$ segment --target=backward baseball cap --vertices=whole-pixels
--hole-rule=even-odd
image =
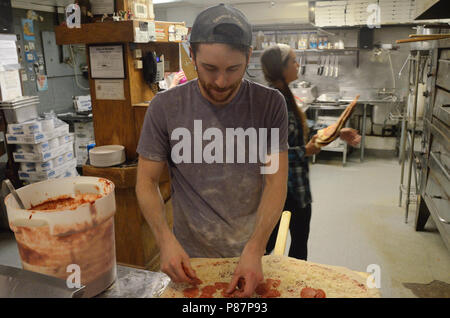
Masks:
[[[201,12],[196,18],[191,31],[190,40],[191,43],[220,43],[241,45],[250,47],[252,44],[252,29],[250,24],[245,16],[240,10],[225,4],[219,4],[219,5],[208,8]]]

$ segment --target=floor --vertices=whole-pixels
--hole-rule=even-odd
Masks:
[[[400,177],[400,167],[397,160],[391,152],[367,152],[364,163],[359,162],[359,153],[356,151],[349,155],[346,166],[342,167],[342,160],[339,153],[320,153],[315,164],[311,165],[311,184],[314,202],[309,243],[309,261],[326,264],[342,266],[358,271],[377,270],[381,291],[383,297],[450,297],[450,255],[432,221],[428,222],[425,232],[416,232],[414,228],[415,206],[411,206],[408,223],[404,223],[405,213],[404,205],[398,208],[398,189]],[[0,236],[0,264],[20,267],[20,261],[13,235],[9,232],[2,232]]]
[[[415,205],[410,206],[408,223],[405,223],[405,202],[399,208],[400,165],[392,152],[368,151],[364,163],[360,163],[357,151],[351,154],[345,167],[342,167],[341,154],[328,152],[320,155],[310,171],[313,199],[308,261],[342,266],[359,271],[372,271],[371,268],[378,268],[380,275],[380,289],[383,297],[426,297],[427,284],[431,284],[431,289],[438,286],[442,292],[441,297],[450,297],[450,254],[431,219],[427,223],[425,232],[416,232],[414,228],[415,212]],[[417,288],[426,290],[422,294],[417,292]]]

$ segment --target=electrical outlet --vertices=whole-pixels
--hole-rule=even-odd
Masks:
[[[134,52],[134,59],[137,59],[142,58],[142,50],[140,49],[136,49],[132,52]]]

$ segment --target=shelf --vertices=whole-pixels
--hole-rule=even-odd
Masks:
[[[299,49],[294,49],[294,52],[302,54],[305,53],[309,54],[310,53],[317,54],[322,55],[320,54],[341,55],[349,55],[356,54],[356,65],[357,69],[359,67],[360,53],[360,49],[358,48],[347,48],[343,49],[307,49],[303,50]],[[253,53],[258,54],[259,54],[265,51],[263,50],[253,50]]]
[[[55,35],[57,45],[79,44],[110,43],[115,43],[126,42],[131,43],[135,41],[135,31],[141,22],[154,22],[157,36],[157,39],[156,43],[180,43],[180,41],[168,41],[168,29],[170,25],[184,25],[184,22],[174,22],[139,20],[127,20],[129,21],[107,22],[99,22],[82,24],[80,28],[69,28],[65,25],[55,26]],[[166,38],[158,40],[159,34],[163,34]],[[152,44],[156,42],[148,42]]]
[[[346,48],[344,49],[303,49],[305,50],[299,49],[294,49],[294,52],[297,53],[339,53],[350,54],[354,53],[359,52],[360,49],[358,48]],[[253,53],[260,53],[264,52],[264,50],[253,50]]]
[[[142,102],[140,103],[132,104],[133,107],[148,107],[150,102]]]

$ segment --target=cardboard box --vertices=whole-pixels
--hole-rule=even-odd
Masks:
[[[73,160],[69,161],[58,167],[47,171],[26,172],[20,171],[18,172],[19,178],[19,179],[24,180],[31,180],[35,181],[42,180],[46,180],[51,178],[55,178],[66,174],[66,172],[71,170],[75,168],[77,163],[75,159],[71,159]]]
[[[65,124],[55,128],[54,130],[46,132],[42,132],[31,134],[25,134],[19,135],[7,134],[5,135],[7,144],[36,144],[48,141],[48,140],[69,134],[69,125]]]
[[[73,143],[69,142],[58,147],[59,148],[49,150],[44,152],[26,153],[21,153],[13,152],[13,157],[15,162],[45,162],[53,159],[63,154],[73,150]]]

